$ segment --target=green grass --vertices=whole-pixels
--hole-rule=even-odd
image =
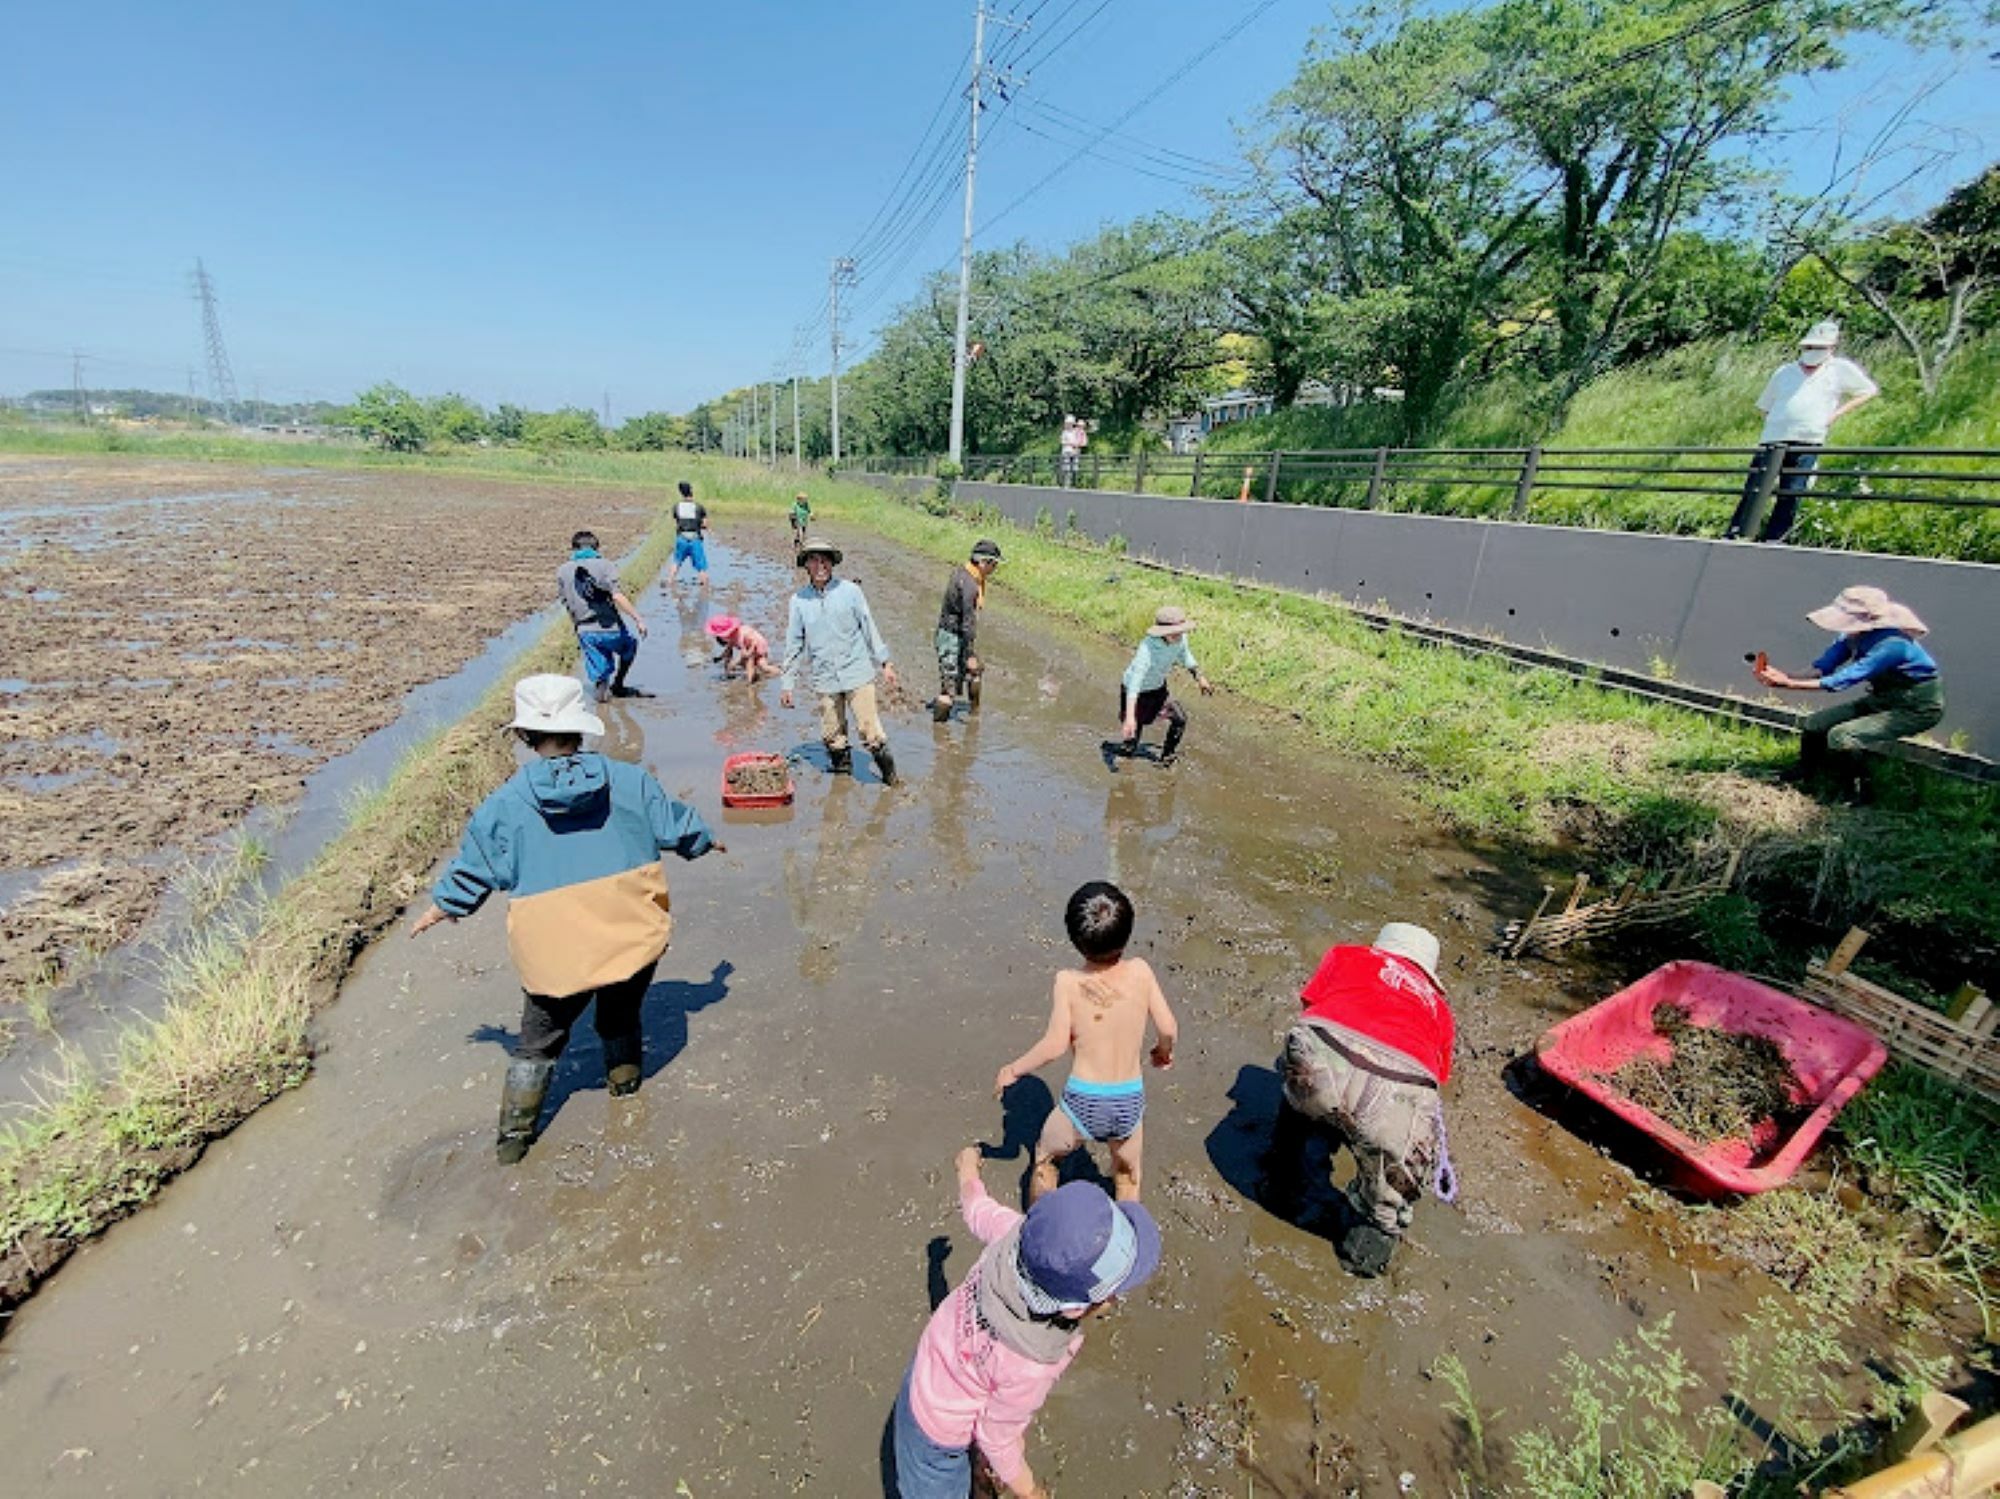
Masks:
[[[1751,446],[1761,425],[1753,403],[1770,373],[1794,352],[1788,345],[1707,340],[1606,374],[1580,392],[1557,431],[1546,432],[1530,387],[1514,376],[1482,382],[1444,417],[1432,447],[1545,447],[1584,448]],[[1948,369],[1935,398],[1925,398],[1909,358],[1891,343],[1855,350],[1882,387],[1883,395],[1840,424],[1835,439],[1842,446],[2000,449],[2000,333],[1972,341]],[[1808,501],[1793,539],[1802,544],[2000,562],[2000,510]],[[1209,439],[1212,468],[1203,493],[1233,496],[1240,473],[1231,455],[1278,450],[1366,448],[1398,445],[1395,408],[1372,405],[1349,408],[1296,409],[1220,429]],[[1540,522],[1677,534],[1720,535],[1735,498],[1579,489],[1537,491],[1526,519]],[[1488,517],[1509,511],[1512,484],[1451,486],[1409,483],[1390,488],[1388,508]],[[1307,480],[1282,482],[1281,497],[1300,503],[1360,505],[1366,484]],[[1921,460],[1906,468],[1994,471],[1991,460]],[[1680,482],[1735,491],[1735,474],[1689,475]],[[1711,458],[1687,457],[1680,468],[1731,466]]]

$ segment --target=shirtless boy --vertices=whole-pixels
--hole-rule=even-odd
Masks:
[[[1080,887],[1069,899],[1065,917],[1069,937],[1085,961],[1081,968],[1059,971],[1054,982],[1050,1023],[1040,1042],[998,1072],[994,1095],[999,1098],[1015,1080],[1072,1051],[1072,1073],[1038,1140],[1029,1191],[1029,1203],[1056,1187],[1060,1160],[1092,1141],[1110,1145],[1117,1199],[1134,1202],[1140,1195],[1144,1089],[1141,1062],[1149,1019],[1156,1035],[1150,1058],[1157,1069],[1171,1067],[1178,1025],[1148,963],[1123,956],[1134,925],[1133,903],[1113,884],[1095,880]]]

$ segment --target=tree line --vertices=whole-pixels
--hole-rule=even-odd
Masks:
[[[1553,428],[1580,388],[1608,369],[1713,335],[1794,335],[1810,321],[1839,315],[1852,335],[1892,339],[1909,351],[1927,391],[1968,340],[1994,328],[1998,303],[1988,293],[2000,263],[2000,167],[1987,166],[1919,217],[1887,216],[1896,189],[1945,152],[1904,118],[1874,139],[1843,143],[1839,167],[1811,193],[1783,193],[1759,162],[1780,131],[1779,109],[1793,84],[1841,68],[1861,38],[1963,45],[1993,13],[1943,0],[1776,0],[1718,8],[1637,0],[1502,0],[1478,10],[1446,12],[1392,0],[1367,5],[1316,34],[1291,84],[1268,103],[1245,145],[1247,187],[1213,195],[1205,215],[1145,217],[1057,253],[1017,244],[975,256],[967,449],[1000,452],[1051,446],[1065,411],[1090,416],[1113,443],[1147,440],[1145,423],[1194,410],[1203,397],[1239,385],[1289,405],[1310,382],[1357,394],[1393,389],[1400,441],[1422,444],[1470,391],[1501,376],[1522,382],[1540,421]],[[942,448],[950,402],[956,275],[938,272],[888,320],[875,351],[842,381],[845,449],[926,454]]]

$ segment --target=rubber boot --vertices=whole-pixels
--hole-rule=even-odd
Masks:
[[[627,1097],[637,1092],[640,1085],[642,1070],[642,1038],[636,1034],[630,1036],[605,1038],[603,1044],[609,1093],[614,1097]]]
[[[897,780],[896,766],[888,743],[886,742],[870,750],[884,785],[893,786]]]
[[[612,687],[609,681],[595,683],[594,688],[594,698],[597,703],[606,703],[610,701],[612,696]]]
[[[941,694],[933,700],[931,707],[932,716],[935,723],[943,724],[949,721],[953,705],[953,699],[949,696]]]
[[[1360,1221],[1350,1224],[1336,1251],[1343,1264],[1356,1276],[1367,1278],[1379,1276],[1386,1270],[1398,1242],[1396,1237],[1383,1231],[1370,1222]]]
[[[1808,783],[1817,778],[1825,769],[1829,753],[1827,735],[1808,730],[1801,734],[1798,759],[1795,764],[1778,774],[1781,781],[1797,784]]]
[[[1164,767],[1174,764],[1176,760],[1178,747],[1185,732],[1185,723],[1170,723],[1167,730],[1159,763]]]
[[[966,680],[965,687],[969,708],[974,711],[978,710],[981,700],[981,692],[983,672],[970,674]]]
[[[852,748],[829,749],[830,771],[834,774],[852,775]]]
[[[1138,736],[1125,739],[1120,743],[1118,753],[1123,757],[1129,759],[1136,757],[1140,741]]]
[[[495,1157],[501,1165],[517,1164],[524,1156],[535,1135],[535,1127],[550,1084],[554,1065],[551,1061],[518,1058],[511,1061],[505,1077]]]

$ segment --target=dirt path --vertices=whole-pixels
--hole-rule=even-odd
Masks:
[[[557,1075],[555,1120],[521,1168],[496,1169],[489,1149],[504,1047],[519,1014],[499,913],[370,953],[326,1020],[318,1074],[219,1145],[151,1208],[72,1260],[0,1342],[0,1462],[12,1486],[44,1493],[573,1494],[874,1494],[884,1416],[929,1307],[974,1255],[954,1210],[949,1156],[967,1138],[995,1146],[988,1184],[1010,1195],[1048,1100],[1017,1086],[1006,1117],[987,1095],[994,1070],[1036,1034],[1062,946],[1060,901],[1080,880],[1111,874],[1136,895],[1142,940],[1183,1020],[1176,1068],[1151,1076],[1146,1197],[1163,1222],[1167,1263],[1150,1288],[1098,1327],[1035,1430],[1036,1461],[1066,1495],[1382,1493],[1445,1493],[1454,1437],[1427,1366],[1457,1349],[1495,1405],[1535,1410],[1565,1350],[1595,1357],[1644,1318],[1675,1311],[1678,1338],[1705,1364],[1755,1301],[1755,1275],[1667,1254],[1626,1201],[1630,1178],[1508,1093],[1501,1073],[1548,1021],[1586,999],[1483,956],[1503,877],[1438,834],[1386,783],[1201,700],[1181,766],[1108,769],[1099,756],[1123,654],[1027,620],[1002,592],[981,637],[989,667],[983,719],[939,729],[913,711],[891,720],[904,788],[801,771],[795,810],[727,816],[728,855],[673,869],[677,938],[647,1003],[647,1085],[614,1107],[587,1030]],[[1427,1202],[1391,1277],[1350,1280],[1322,1237],[1259,1208],[1257,1156],[1277,1097],[1269,1062],[1301,979],[1328,943],[1366,939],[1389,916],[1439,930],[1462,1029],[1450,1131],[1464,1186],[1457,1209]],[[661,696],[609,708],[609,753],[638,758],[714,817],[722,756],[808,740],[809,717],[712,680],[696,605],[656,590],[643,602],[656,626],[633,679]],[[941,569],[862,540],[849,555],[920,701]],[[724,544],[713,605],[778,630],[788,572]]]
[[[539,487],[424,474],[310,471],[7,456],[0,459],[0,750],[0,1038],[6,1040],[16,1002],[138,931],[184,863],[257,809],[290,804],[309,772],[395,719],[412,688],[451,674],[503,628],[552,602],[552,572],[575,528],[594,525],[614,556],[642,538],[659,499],[639,490]]]

